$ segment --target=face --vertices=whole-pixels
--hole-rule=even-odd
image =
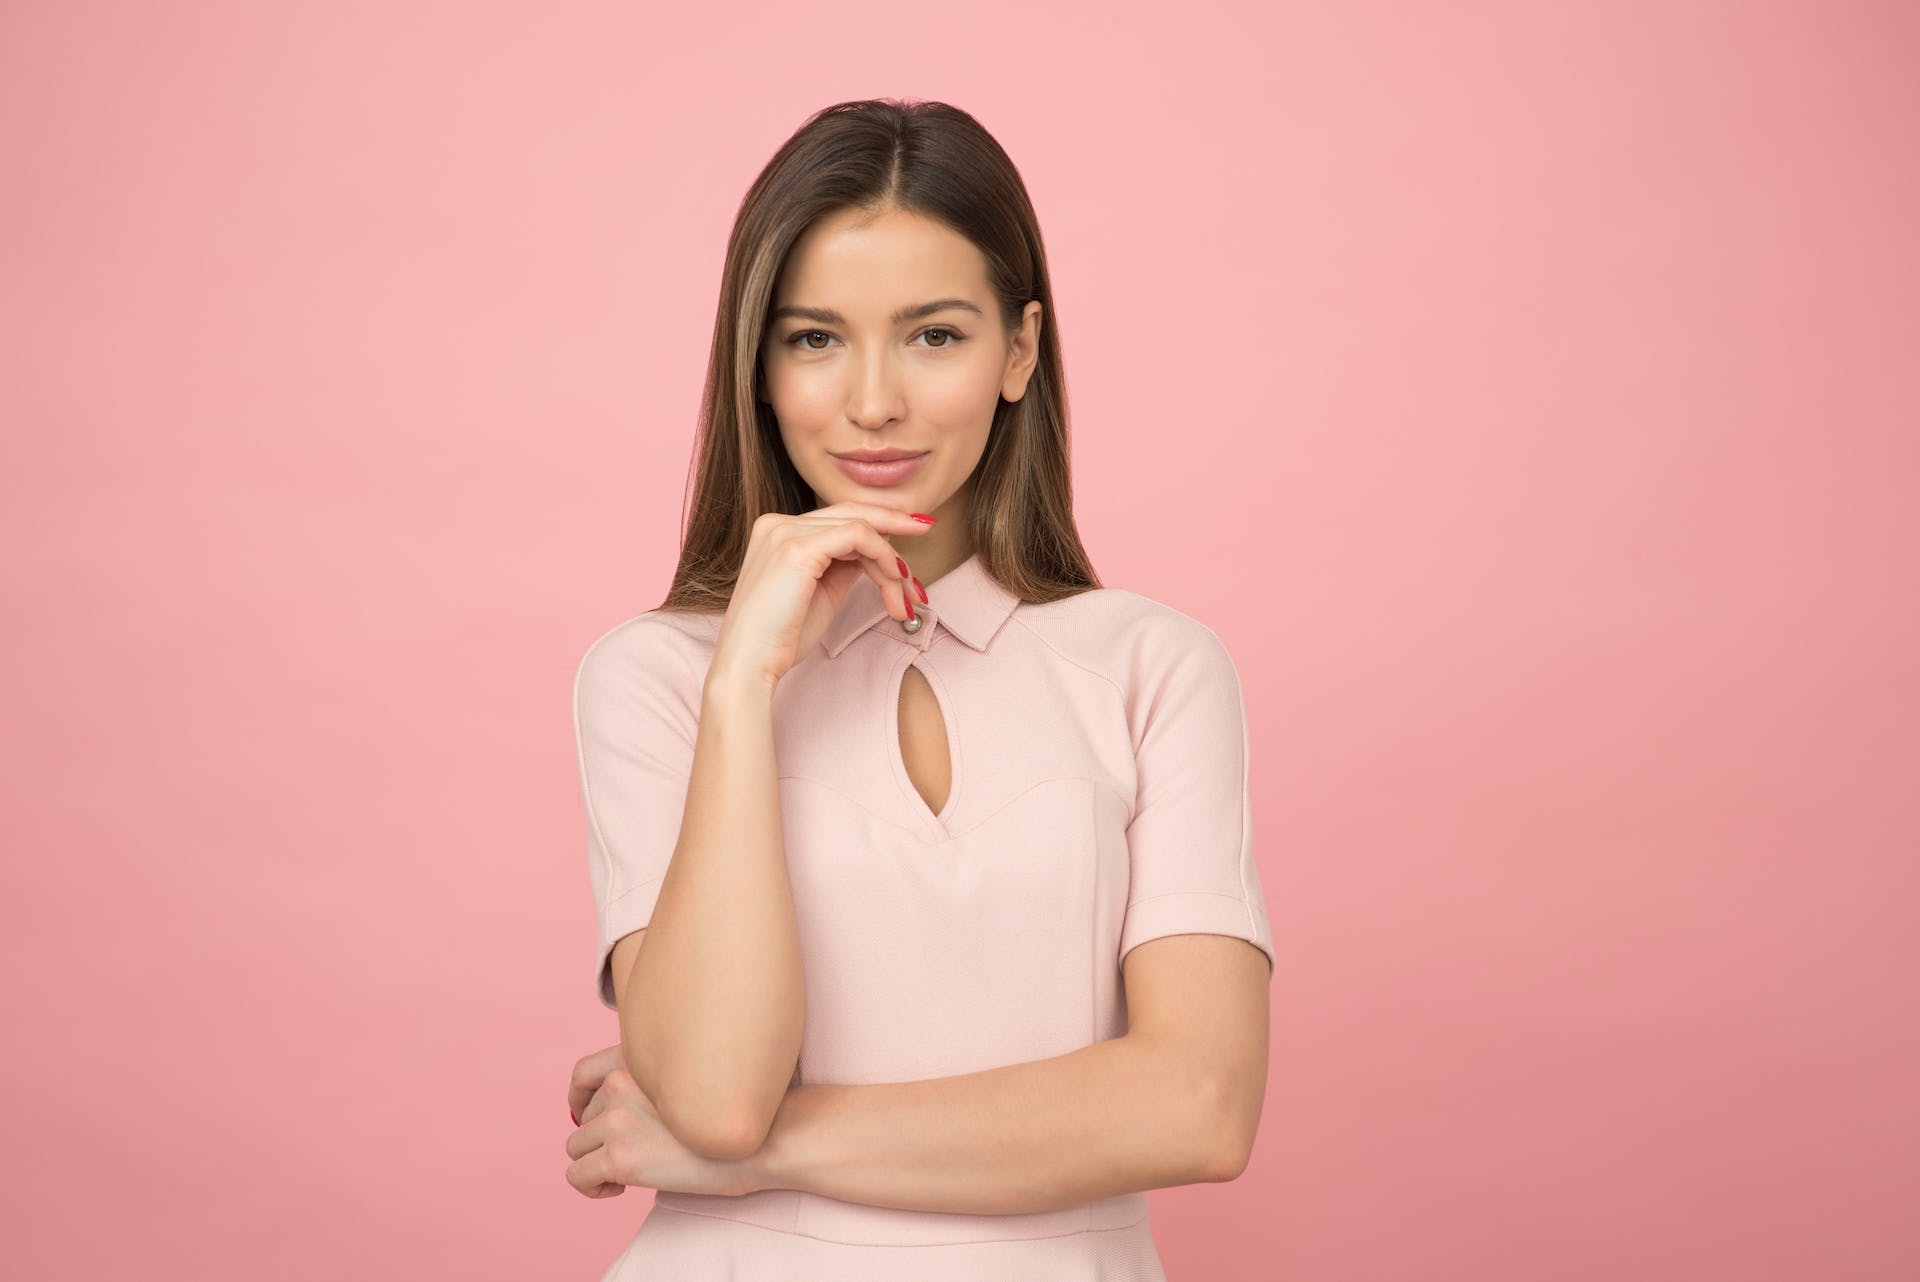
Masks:
[[[988,280],[986,258],[972,242],[938,222],[896,208],[885,212],[841,211],[814,222],[793,247],[778,281],[761,354],[766,390],[788,456],[823,506],[853,499],[938,516],[946,529],[965,529],[965,507],[1000,397],[1016,402],[1024,393],[1037,357],[1041,304],[1028,301],[1017,332],[1006,331]],[[907,453],[901,463],[859,465],[846,454]]]

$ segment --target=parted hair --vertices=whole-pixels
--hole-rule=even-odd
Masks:
[[[1057,317],[1038,220],[1018,170],[997,141],[967,112],[942,102],[876,99],[840,102],[816,112],[776,151],[743,198],[728,239],[692,466],[691,513],[683,509],[682,547],[671,590],[658,609],[725,611],[757,517],[769,511],[798,515],[821,504],[789,460],[764,389],[760,352],[776,283],[794,244],[816,220],[841,210],[901,209],[941,222],[982,250],[1005,332],[1011,336],[1029,299],[1042,303],[1037,362],[1020,401],[999,401],[984,452],[974,474],[970,518],[973,549],[986,572],[1027,602],[1049,601],[1099,586],[1072,517],[1068,419]]]

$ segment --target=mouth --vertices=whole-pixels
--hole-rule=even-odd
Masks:
[[[837,465],[845,475],[864,486],[889,486],[898,484],[914,474],[927,456],[928,451],[884,450],[874,451],[864,450],[832,455]]]
[[[928,452],[924,450],[911,450],[892,448],[881,450],[857,450],[835,453],[836,458],[860,462],[890,462],[918,457]]]

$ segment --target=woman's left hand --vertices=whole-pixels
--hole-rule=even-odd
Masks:
[[[619,1196],[629,1184],[665,1191],[732,1196],[758,1191],[752,1160],[724,1161],[700,1157],[681,1144],[665,1126],[653,1104],[625,1067],[618,1044],[587,1057],[576,1065],[569,1091],[570,1113],[582,1097],[588,1101],[580,1112],[578,1128],[569,1135],[565,1149],[573,1160],[566,1173],[567,1181],[589,1198]]]

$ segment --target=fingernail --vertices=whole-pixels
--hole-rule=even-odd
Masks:
[[[901,577],[909,577],[909,573],[908,568],[903,558],[897,556],[896,561]]]
[[[926,592],[917,577],[913,577],[912,581],[923,603],[927,603],[928,599]]]
[[[911,599],[903,599],[903,603],[906,609],[908,621],[913,621],[916,616],[912,604]]]
[[[926,524],[932,524],[937,523],[937,519],[927,514],[915,513],[909,513],[911,518]]]
[[[576,1127],[579,1125],[579,1119],[570,1108],[569,1113],[570,1119]]]

